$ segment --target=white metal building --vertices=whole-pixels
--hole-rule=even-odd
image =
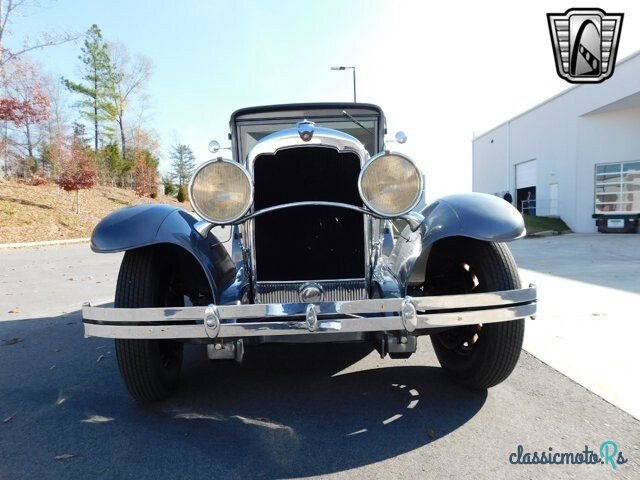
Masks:
[[[473,190],[503,196],[510,191],[516,206],[532,214],[561,217],[575,232],[596,232],[594,213],[608,215],[612,226],[617,225],[615,217],[624,217],[626,222],[639,222],[636,214],[640,214],[640,50],[617,63],[614,76],[600,84],[574,86],[475,138],[473,142]]]

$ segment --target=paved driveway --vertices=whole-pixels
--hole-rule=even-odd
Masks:
[[[596,234],[592,235],[575,234],[555,237],[529,239],[510,244],[524,278],[537,284],[539,289],[539,314],[537,320],[528,322],[525,340],[525,349],[549,365],[636,417],[640,419],[640,382],[635,371],[639,364],[637,355],[640,336],[640,235]]]
[[[487,392],[474,392],[454,385],[442,374],[426,337],[420,343],[420,352],[407,361],[380,360],[375,353],[348,345],[295,347],[271,344],[248,350],[244,363],[209,363],[201,348],[188,348],[183,387],[175,398],[147,409],[136,406],[125,392],[117,371],[112,341],[94,338],[84,341],[79,315],[0,324],[0,338],[20,338],[20,343],[0,346],[0,423],[0,449],[0,479],[63,478],[130,478],[134,479],[185,478],[288,478],[326,475],[330,478],[502,478],[509,479],[640,478],[640,423],[525,352],[514,374],[503,384]],[[587,446],[593,450],[606,440],[615,440],[628,461],[614,472],[609,465],[551,466],[511,465],[508,457],[521,445],[530,451],[580,452]],[[61,455],[75,455],[62,461],[54,458]]]
[[[112,340],[83,339],[80,316],[72,305],[112,295],[119,257],[93,255],[85,244],[44,249],[38,255],[26,250],[0,253],[0,263],[6,265],[9,257],[17,274],[0,277],[0,317],[5,320],[20,316],[6,312],[17,305],[23,312],[52,312],[38,319],[0,322],[0,479],[43,478],[288,478],[318,476],[333,478],[611,478],[640,478],[640,422],[524,351],[514,374],[503,384],[486,392],[471,392],[450,382],[441,372],[427,338],[421,339],[419,353],[405,361],[382,360],[367,349],[347,345],[298,347],[273,345],[248,349],[244,364],[208,362],[201,348],[194,346],[187,350],[183,388],[170,400],[145,409],[138,406],[126,395],[117,371]],[[509,460],[520,444],[527,451],[581,452],[587,447],[595,451],[606,440],[614,440],[628,461],[614,472],[609,465],[512,465]],[[529,262],[540,255],[531,252],[545,244],[526,241],[514,246],[517,258],[529,268],[524,275],[538,275]],[[541,317],[529,326],[526,341],[535,347],[536,329],[546,334],[558,325]],[[542,286],[542,276],[536,279],[548,298],[557,298],[551,287]],[[624,366],[628,384],[635,382],[629,364]],[[23,288],[37,280],[39,295]],[[65,265],[75,279],[62,281]],[[576,280],[551,274],[558,282]],[[24,260],[37,258],[35,264],[25,265]]]

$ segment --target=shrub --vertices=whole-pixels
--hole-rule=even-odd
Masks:
[[[79,213],[79,189],[91,189],[97,183],[98,173],[98,169],[96,168],[91,155],[87,148],[77,141],[73,141],[70,157],[65,160],[61,166],[61,173],[57,183],[66,191],[76,191],[76,213]]]
[[[164,194],[168,196],[172,196],[176,195],[178,190],[176,185],[172,182],[171,178],[167,176],[162,177],[162,179],[164,187]]]
[[[178,191],[177,196],[177,200],[182,203],[183,203],[188,200],[188,195],[186,186],[181,186]]]
[[[43,176],[37,174],[33,174],[30,179],[29,181],[30,185],[37,186],[43,185],[47,183],[47,179]]]

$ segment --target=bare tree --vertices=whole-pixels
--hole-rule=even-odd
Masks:
[[[60,135],[66,135],[68,132],[70,122],[65,92],[60,82],[49,81],[45,85],[45,90],[51,102],[50,107],[49,121],[47,127],[49,136]]]
[[[66,146],[70,139],[70,123],[66,101],[65,92],[60,82],[55,82],[51,81],[45,85],[46,92],[50,100],[49,117],[45,127],[46,131],[46,142],[42,149],[42,166],[44,172],[45,164],[48,164],[52,176],[56,176],[60,173],[60,169],[66,152]]]
[[[152,73],[153,67],[151,60],[147,56],[139,55],[131,56],[124,45],[113,43],[109,45],[111,59],[117,78],[114,90],[110,113],[117,123],[120,135],[122,157],[125,158],[127,147],[125,116],[135,101],[141,103],[143,110],[146,99],[145,86]]]
[[[27,0],[0,0],[0,70],[10,61],[28,52],[50,46],[59,45],[79,38],[79,35],[66,32],[59,33],[43,32],[37,40],[31,41],[25,40],[20,48],[14,49],[10,49],[5,46],[6,39],[12,20],[16,15],[23,14],[34,2]]]

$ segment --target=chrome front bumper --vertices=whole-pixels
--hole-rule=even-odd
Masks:
[[[488,293],[438,296],[362,300],[335,302],[272,304],[255,304],[166,308],[115,308],[93,307],[87,304],[82,308],[85,336],[134,339],[214,339],[279,336],[290,335],[319,335],[335,333],[412,331],[507,321],[536,316],[537,288],[531,284],[530,288]]]

